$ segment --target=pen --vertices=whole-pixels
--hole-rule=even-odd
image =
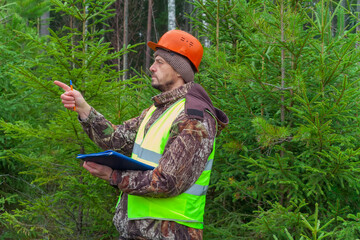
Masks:
[[[70,79],[70,83],[71,91],[73,91],[72,79],[71,81]],[[76,106],[74,106],[73,110],[76,111]]]

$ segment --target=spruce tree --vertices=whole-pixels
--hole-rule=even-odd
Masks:
[[[101,239],[114,237],[118,234],[112,223],[118,192],[104,182],[92,176],[82,168],[82,162],[76,158],[77,154],[101,151],[83,133],[76,114],[63,108],[60,99],[62,92],[52,81],[57,80],[67,83],[72,80],[74,87],[82,93],[88,102],[112,121],[119,122],[134,116],[141,110],[146,101],[139,102],[137,95],[143,83],[135,78],[119,81],[119,74],[114,66],[108,63],[119,57],[126,51],[113,52],[109,43],[103,41],[104,29],[100,26],[114,13],[110,7],[112,0],[78,2],[52,0],[53,11],[76,19],[72,26],[66,24],[58,31],[50,30],[49,38],[40,38],[35,34],[15,32],[27,44],[34,47],[32,58],[26,59],[24,66],[13,61],[10,71],[17,77],[12,83],[17,87],[16,94],[20,94],[21,89],[27,94],[22,96],[25,100],[19,104],[13,112],[15,115],[25,105],[28,109],[27,115],[31,115],[33,122],[21,118],[14,121],[3,118],[0,123],[1,129],[5,134],[4,139],[20,140],[21,144],[6,151],[5,161],[12,161],[22,166],[19,175],[31,179],[27,192],[32,193],[15,199],[18,206],[15,210],[7,209],[1,216],[1,221],[7,228],[5,235],[23,239],[68,239],[68,237],[80,239]],[[133,51],[137,45],[127,46],[127,51]]]
[[[217,146],[212,182],[213,186],[208,202],[206,238],[236,239],[240,236],[252,239],[317,239],[321,236],[336,239],[354,239],[359,229],[354,217],[359,213],[359,160],[360,146],[357,140],[359,133],[358,127],[359,67],[358,63],[359,51],[356,47],[359,37],[355,30],[356,25],[348,26],[334,35],[332,22],[338,14],[341,22],[344,9],[339,4],[331,12],[330,1],[322,0],[315,4],[311,1],[217,1],[205,4],[201,1],[195,1],[198,12],[197,28],[202,35],[211,37],[212,47],[205,50],[205,58],[202,64],[203,71],[198,80],[211,92],[213,101],[222,107],[229,116],[230,124]],[[202,21],[209,23],[205,30]]]

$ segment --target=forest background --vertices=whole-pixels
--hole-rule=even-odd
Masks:
[[[173,1],[85,0],[0,0],[0,235],[0,239],[117,239],[117,233],[112,223],[118,192],[103,181],[91,176],[76,158],[77,154],[101,151],[84,134],[78,122],[76,114],[63,108],[59,97],[62,91],[53,84],[54,80],[73,82],[76,89],[81,91],[90,104],[116,124],[135,116],[151,104],[150,97],[158,93],[150,87],[148,68],[151,61],[151,53],[144,43],[150,40],[157,42],[160,36],[169,29],[178,28],[189,32],[200,38],[205,48],[203,61],[195,80],[208,91],[215,106],[225,111],[230,119],[230,124],[218,139],[215,162],[206,207],[204,239],[360,239],[360,200],[359,88],[360,0],[303,0],[205,0]]]

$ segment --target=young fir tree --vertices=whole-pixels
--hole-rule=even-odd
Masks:
[[[354,239],[359,233],[359,224],[356,217],[360,211],[358,202],[360,186],[358,169],[360,152],[358,123],[359,75],[359,50],[355,47],[360,37],[355,33],[356,24],[346,26],[346,31],[339,31],[334,35],[332,22],[338,13],[342,16],[344,10],[340,4],[330,9],[330,1],[322,0],[315,4],[311,1],[243,1],[196,1],[198,16],[197,26],[201,35],[209,36],[213,46],[206,50],[199,81],[211,91],[214,102],[222,107],[229,116],[231,123],[218,143],[212,181],[214,187],[209,191],[206,238],[238,239],[242,237],[252,239],[316,239],[320,236],[332,239]],[[205,33],[202,20],[209,24]]]
[[[100,151],[83,132],[75,113],[64,109],[60,101],[62,90],[53,84],[54,79],[68,83],[72,80],[74,87],[81,92],[90,104],[114,122],[120,122],[134,116],[141,110],[146,101],[137,98],[142,83],[133,79],[119,82],[119,74],[114,66],[107,64],[113,59],[120,57],[125,51],[112,53],[108,43],[104,42],[102,37],[104,32],[101,24],[114,13],[110,7],[112,0],[92,1],[63,1],[53,0],[53,12],[71,17],[73,21],[71,26],[66,24],[57,32],[50,30],[51,36],[45,41],[34,34],[15,32],[16,36],[21,36],[23,42],[31,46],[39,46],[37,52],[22,65],[15,61],[11,62],[10,70],[14,75],[11,82],[16,89],[16,99],[26,99],[14,106],[12,114],[21,116],[25,106],[32,121],[18,117],[16,122],[11,119],[3,118],[0,123],[0,130],[6,133],[2,139],[11,139],[22,143],[5,151],[4,161],[11,161],[22,166],[19,175],[32,180],[25,192],[31,192],[27,195],[21,195],[17,200],[18,208],[8,209],[1,215],[1,223],[7,228],[5,235],[20,239],[66,239],[70,238],[85,239],[101,239],[115,237],[117,233],[112,223],[112,218],[115,208],[118,193],[104,182],[91,176],[82,166],[82,162],[76,159],[77,154]],[[135,45],[126,47],[130,52]]]
[[[27,60],[34,58],[38,52],[38,48],[35,44],[25,40],[20,36],[19,32],[23,32],[35,36],[36,34],[36,28],[32,26],[38,16],[37,16],[47,9],[47,5],[41,3],[32,5],[31,9],[25,7],[19,11],[18,1],[9,1],[0,4],[0,89],[0,121],[3,123],[14,123],[18,121],[26,122],[30,125],[41,121],[38,116],[42,113],[32,106],[37,104],[36,100],[30,97],[34,91],[21,83],[21,79],[16,72],[11,66],[15,66],[29,67]],[[33,178],[19,173],[28,169],[12,155],[15,151],[24,153],[25,149],[28,148],[27,142],[21,138],[17,138],[7,134],[1,128],[0,133],[0,207],[1,214],[0,221],[0,236],[4,239],[16,239],[17,233],[13,234],[5,228],[9,222],[5,216],[7,212],[20,207],[20,201],[23,199],[30,199],[43,191],[35,185],[31,184]]]

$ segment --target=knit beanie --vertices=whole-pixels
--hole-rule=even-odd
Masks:
[[[159,48],[158,47],[156,51],[154,54],[155,57],[158,56],[162,57],[184,80],[187,83],[193,81],[194,81],[194,71],[190,62],[187,58],[181,55],[171,51]]]

